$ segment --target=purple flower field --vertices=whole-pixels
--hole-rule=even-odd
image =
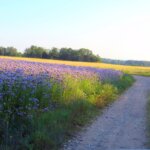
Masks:
[[[33,62],[21,61],[6,59],[0,59],[0,94],[1,104],[0,111],[6,111],[9,115],[13,111],[9,109],[12,102],[14,106],[14,108],[11,107],[11,109],[14,109],[18,115],[22,115],[25,113],[20,113],[30,110],[35,109],[39,109],[46,110],[51,96],[50,90],[51,88],[51,84],[50,80],[53,79],[53,81],[57,81],[61,83],[61,82],[66,75],[71,75],[73,78],[88,79],[94,78],[95,76],[98,77],[101,82],[104,82],[118,80],[122,74],[122,72],[108,69],[100,69],[88,67],[79,67],[64,65],[53,64],[45,63]],[[21,106],[16,107],[14,104],[16,103],[16,105],[21,104]],[[7,103],[9,105],[4,105]]]
[[[115,80],[119,79],[122,74],[122,72],[109,69],[101,69],[89,67],[79,67],[64,65],[53,64],[36,62],[31,62],[14,60],[4,59],[0,59],[0,76],[1,82],[5,80],[11,80],[12,78],[12,83],[14,79],[17,78],[22,77],[20,78],[25,78],[26,82],[29,80],[37,78],[37,82],[50,78],[48,79],[53,78],[58,80],[62,80],[64,75],[71,75],[74,77],[84,77],[90,78],[95,75],[98,76],[101,81],[111,80]]]
[[[26,99],[34,100],[36,96],[37,98],[36,92],[38,87],[43,87],[43,92],[41,89],[41,97],[49,97],[47,93],[47,91],[51,86],[50,79],[55,79],[53,80],[61,82],[66,75],[70,75],[74,78],[88,79],[93,78],[97,75],[101,82],[108,81],[118,80],[122,74],[122,72],[108,69],[100,69],[88,67],[79,67],[64,65],[53,64],[45,63],[33,62],[21,61],[6,59],[0,59],[0,98],[3,99],[19,99],[22,101],[27,101]],[[20,93],[20,97],[18,97],[18,92],[21,91]],[[34,104],[33,107],[35,108]]]
[[[122,72],[108,69],[102,69],[87,67],[78,67],[66,65],[51,64],[47,63],[34,62],[22,61],[6,59],[0,59],[0,134],[1,132],[0,141],[2,141],[1,145],[6,145],[11,147],[16,145],[20,146],[22,141],[27,140],[29,145],[34,141],[39,140],[38,134],[36,136],[34,128],[38,132],[41,128],[38,128],[37,123],[42,124],[42,128],[44,130],[40,132],[45,136],[44,131],[46,126],[46,123],[40,121],[38,117],[44,117],[47,113],[47,118],[48,119],[44,118],[49,122],[50,128],[47,128],[48,132],[53,132],[59,139],[61,136],[58,131],[59,127],[53,130],[54,127],[58,125],[54,123],[61,122],[57,124],[62,126],[62,131],[66,130],[65,127],[65,121],[68,125],[71,123],[70,120],[64,120],[71,118],[73,114],[80,113],[84,112],[93,107],[103,106],[111,101],[116,93],[116,89],[115,86],[111,85],[111,81],[120,81],[123,74]],[[57,146],[57,141],[59,140],[55,139],[51,146]],[[28,139],[28,135],[32,137],[31,135],[35,135],[36,137]],[[53,140],[53,136],[52,134],[50,140]],[[81,101],[85,103],[77,103],[81,100]],[[99,99],[103,99],[99,103]],[[68,117],[64,118],[66,114]],[[33,145],[36,147],[37,144]],[[58,116],[58,112],[60,113]]]

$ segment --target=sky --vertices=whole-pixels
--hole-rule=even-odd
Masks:
[[[0,0],[0,45],[5,47],[10,46],[16,47],[19,51],[23,51],[24,49],[33,45],[41,46],[45,48],[58,47],[58,48],[65,47],[70,47],[74,49],[85,48],[92,50],[95,54],[99,54],[101,57],[108,58],[128,60],[130,59],[135,60],[150,60],[150,0]]]

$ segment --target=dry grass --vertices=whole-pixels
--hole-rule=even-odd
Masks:
[[[117,65],[109,64],[101,63],[85,62],[71,61],[55,60],[47,59],[31,58],[18,57],[14,57],[0,56],[0,58],[4,58],[18,60],[23,60],[35,62],[51,63],[56,64],[63,64],[75,66],[86,66],[93,67],[102,68],[106,68],[118,70],[122,71],[126,73],[139,75],[150,76],[150,67],[133,66],[129,66]]]

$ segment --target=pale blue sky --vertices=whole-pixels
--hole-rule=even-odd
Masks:
[[[35,45],[42,46],[46,48],[50,48],[54,46],[59,48],[62,47],[83,48],[82,47],[91,49],[93,52],[98,54],[103,57],[119,59],[129,59],[146,60],[150,60],[150,0],[0,0],[0,46],[13,46],[17,48],[21,51],[30,46]]]

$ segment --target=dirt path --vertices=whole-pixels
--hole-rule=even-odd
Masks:
[[[69,141],[66,145],[64,149],[67,150],[94,150],[117,149],[143,149],[145,148],[146,138],[146,120],[145,115],[146,111],[147,95],[149,89],[150,91],[150,78],[146,77],[135,76],[136,80],[137,80],[134,85],[121,96],[118,101],[114,102],[111,106],[105,109],[102,115],[97,118],[92,124],[77,135],[73,140]]]

